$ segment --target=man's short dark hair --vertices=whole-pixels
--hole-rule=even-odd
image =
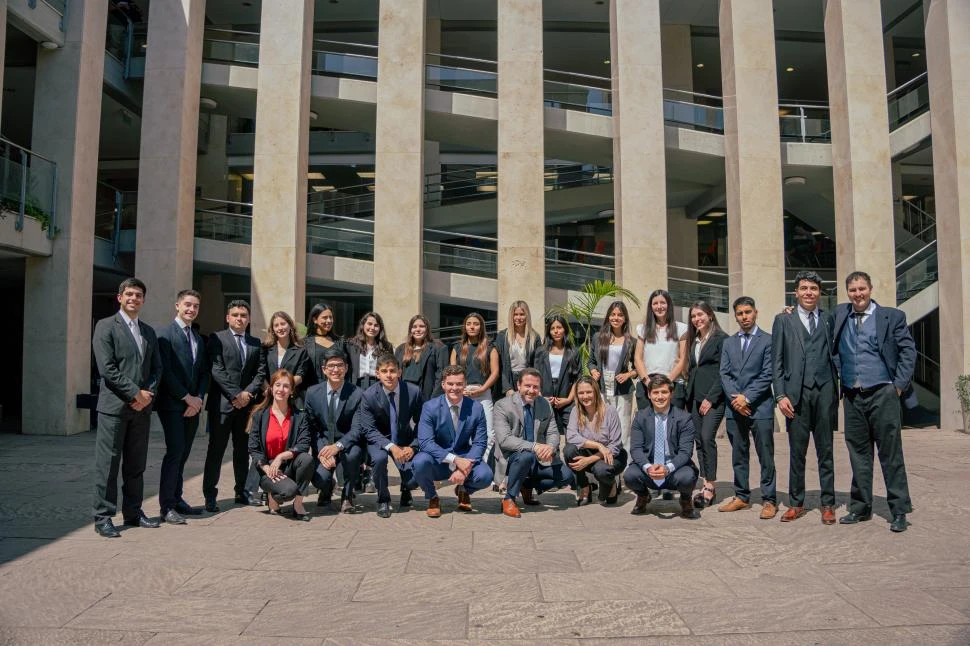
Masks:
[[[121,282],[118,288],[118,295],[122,295],[126,289],[132,288],[136,288],[141,290],[143,296],[147,296],[147,288],[144,282],[135,277],[129,277]]]
[[[201,294],[197,290],[191,289],[183,289],[178,292],[176,298],[176,302],[180,302],[184,298],[190,296],[197,298],[201,303]]]
[[[386,353],[377,357],[376,362],[376,369],[379,369],[384,366],[389,364],[393,364],[396,369],[401,370],[401,365],[399,360],[397,358],[393,353]]]
[[[853,271],[846,277],[845,284],[848,289],[849,284],[855,281],[860,279],[864,280],[871,289],[872,283],[870,275],[868,273],[861,271]]]
[[[755,300],[751,297],[747,296],[740,296],[733,302],[732,306],[732,310],[736,312],[737,308],[740,306],[749,306],[756,310]]]
[[[517,383],[521,383],[522,379],[527,376],[535,377],[539,379],[541,385],[542,377],[540,372],[534,368],[526,368],[521,371],[518,377]]]
[[[820,291],[823,289],[823,279],[818,273],[812,270],[802,270],[796,274],[794,283],[796,289],[797,289],[801,281],[806,280],[814,283],[818,286]]]
[[[673,392],[673,382],[665,375],[661,373],[650,375],[646,388],[647,393],[653,392],[651,391],[662,386],[666,386]]]
[[[346,357],[342,352],[335,348],[329,348],[324,351],[322,357],[322,361],[321,365],[324,366],[332,359],[339,359],[346,366]]]
[[[248,302],[242,299],[234,299],[228,304],[227,309],[227,314],[231,309],[238,308],[245,308],[248,314],[251,310],[250,306]]]
[[[459,375],[463,377],[466,377],[465,369],[459,365],[449,365],[443,369],[442,374],[442,382],[444,382],[447,378],[451,376],[455,376]]]

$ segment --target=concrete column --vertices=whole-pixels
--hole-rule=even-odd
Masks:
[[[829,0],[826,5],[824,23],[832,141],[833,178],[837,252],[837,272],[840,278],[855,270],[864,270],[872,276],[875,299],[894,307],[896,297],[894,224],[893,219],[892,182],[880,0]]]
[[[0,90],[2,87],[4,74],[5,56],[5,42],[7,19],[7,0],[0,0]],[[0,92],[0,114],[2,114],[2,92]]]
[[[154,3],[150,6],[148,44],[146,57],[139,167],[136,242],[136,275],[143,276],[151,296],[146,300],[141,316],[148,324],[157,325],[171,318],[176,292],[192,286],[196,173],[203,32],[205,19],[205,1],[182,0]]]
[[[497,0],[498,106],[498,284],[497,299],[498,323],[500,330],[509,323],[505,320],[510,302],[520,299],[527,301],[535,319],[540,321],[545,308],[544,134],[543,39],[542,3],[529,0]]]
[[[90,392],[94,220],[106,24],[107,0],[73,3],[63,48],[51,51],[38,48],[31,148],[57,163],[57,231],[51,257],[27,257],[25,279],[22,431],[26,434],[68,435],[89,429],[89,411],[76,409],[75,395]],[[44,322],[57,321],[55,326]]]
[[[252,330],[263,330],[273,311],[287,311],[298,321],[304,320],[306,271],[306,231],[310,82],[314,4],[312,0],[292,0],[286,3],[266,2],[262,3],[254,158],[253,217],[251,258]]]
[[[383,316],[388,336],[396,342],[402,341],[410,317],[421,311],[423,292],[424,108],[425,0],[384,1],[380,2],[375,160],[376,177],[374,257],[374,309]]]
[[[784,304],[784,256],[783,213],[777,83],[772,2],[768,0],[721,0],[719,20],[724,110],[726,188],[727,201],[729,293],[732,300],[742,295],[754,297],[761,312],[778,312]]]
[[[687,268],[697,269],[699,257],[698,248],[698,227],[697,220],[687,217],[684,208],[667,209],[667,244],[669,252],[669,264]]]
[[[224,115],[213,113],[210,117],[209,132],[209,139],[206,152],[198,156],[196,176],[196,185],[201,191],[201,195],[208,198],[221,199],[228,199],[229,189],[227,181],[227,172],[228,168],[226,143],[228,127],[228,118]]]
[[[959,402],[953,388],[958,375],[970,373],[970,347],[966,322],[970,317],[970,191],[970,122],[965,118],[970,112],[970,68],[965,64],[970,58],[970,41],[965,37],[970,23],[970,0],[931,0],[926,20],[927,57],[933,139],[933,159],[939,263],[939,293],[941,380],[941,429],[963,428]]]
[[[693,71],[691,33],[691,25],[672,24],[670,25],[663,25],[661,29],[663,88],[689,91],[693,91]]]
[[[663,72],[661,58],[661,25],[659,0],[616,0],[610,4],[611,56],[613,111],[614,214],[617,283],[644,298],[653,290],[668,287],[667,210],[663,104]],[[642,320],[642,311],[629,303],[631,320]]]

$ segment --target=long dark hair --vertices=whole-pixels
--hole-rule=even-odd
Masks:
[[[266,333],[263,339],[263,347],[270,348],[277,343],[276,335],[273,329],[273,326],[276,319],[283,319],[289,327],[288,340],[289,347],[301,347],[302,345],[297,333],[295,323],[291,316],[285,312],[279,311],[273,313],[270,318]]]
[[[702,300],[696,300],[690,307],[688,311],[688,320],[689,322],[694,310],[698,309],[707,314],[711,321],[711,326],[710,335],[717,331],[722,331],[713,309],[710,304]],[[688,322],[688,329],[685,335],[686,339],[689,352],[699,335],[697,328],[692,323]]]
[[[563,346],[564,350],[572,347],[571,339],[571,330],[569,325],[565,318],[559,314],[553,314],[546,319],[545,326],[545,339],[544,344],[547,350],[555,346],[550,333],[552,325],[557,322],[561,324],[564,329]]]
[[[474,341],[477,345],[475,356],[479,363],[482,374],[487,377],[490,375],[491,366],[489,359],[489,353],[491,349],[485,327],[485,321],[483,316],[477,312],[471,312],[463,319],[461,336],[460,341],[460,352],[456,353],[458,364],[463,367],[467,366],[469,348],[472,341],[469,337],[466,330],[466,324],[469,319],[474,317],[479,321],[480,325],[478,338]]]
[[[404,344],[403,360],[402,364],[409,364],[412,360],[418,361],[425,349],[432,348],[440,344],[434,339],[430,323],[427,318],[421,314],[417,314],[411,318],[408,324],[407,338]],[[423,346],[419,346],[415,344],[411,331],[415,322],[421,320],[425,325],[427,330]]]
[[[607,309],[607,312],[597,337],[598,351],[598,359],[600,366],[606,366],[608,359],[609,349],[612,333],[612,328],[609,319],[614,310],[620,310],[625,319],[621,329],[621,333],[624,339],[624,343],[632,339],[630,332],[630,319],[628,310],[624,302],[619,300],[611,303]]]
[[[329,310],[333,314],[333,307],[327,303],[320,302],[315,304],[310,311],[306,321],[307,332],[306,336],[320,336],[328,338],[334,341],[340,340],[338,336],[334,331],[334,326],[332,325],[330,330],[325,334],[320,334],[315,320],[324,312]]]
[[[367,345],[367,338],[364,332],[364,326],[368,318],[374,317],[377,322],[380,330],[375,340],[375,344],[376,348],[375,355],[379,355],[388,353],[393,354],[393,348],[386,337],[385,326],[382,317],[376,312],[371,311],[364,314],[359,321],[355,335],[350,341],[362,353],[366,351]]]
[[[666,336],[668,341],[677,341],[676,324],[673,311],[673,302],[669,292],[663,289],[657,289],[650,294],[647,300],[646,314],[643,332],[641,338],[645,343],[657,343],[657,326],[666,326]],[[664,298],[667,304],[667,310],[664,321],[657,321],[657,320],[652,308],[653,299],[658,296]]]

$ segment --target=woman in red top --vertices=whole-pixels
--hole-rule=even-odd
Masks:
[[[249,451],[255,465],[261,474],[260,486],[268,495],[269,514],[279,514],[281,504],[293,499],[292,516],[296,519],[309,522],[310,518],[303,505],[303,498],[314,470],[314,461],[310,454],[310,438],[309,427],[301,428],[302,413],[290,404],[296,388],[294,376],[286,369],[279,369],[272,375],[261,403],[252,411],[247,429],[249,436]]]

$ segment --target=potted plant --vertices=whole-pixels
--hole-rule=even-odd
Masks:
[[[955,388],[960,402],[963,419],[963,431],[970,434],[970,374],[964,374],[957,377],[955,384]]]

